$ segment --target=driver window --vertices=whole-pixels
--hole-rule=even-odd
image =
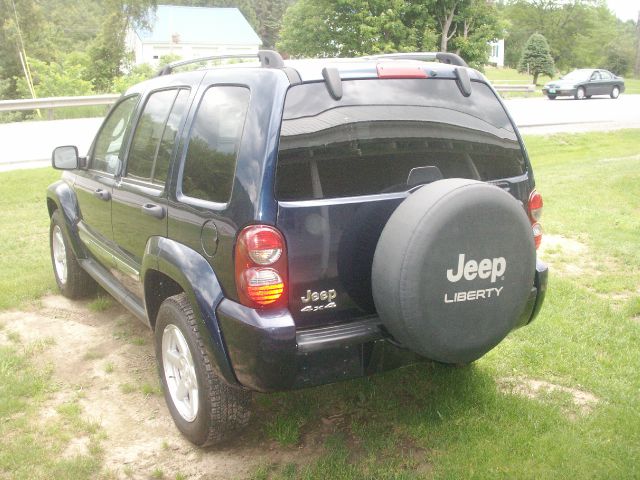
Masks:
[[[593,81],[601,80],[600,79],[600,74],[598,72],[594,72],[592,75],[590,80]]]
[[[95,146],[89,168],[102,171],[111,174],[115,174],[118,167],[120,151],[129,125],[132,114],[138,100],[138,96],[134,96],[125,99],[118,104],[112,111],[101,129],[96,139]]]

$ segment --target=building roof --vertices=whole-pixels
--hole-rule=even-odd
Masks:
[[[216,8],[158,5],[155,14],[150,20],[150,29],[136,28],[136,33],[144,43],[166,43],[248,45],[259,45],[263,43],[240,11],[236,8]],[[179,36],[176,43],[175,35]]]

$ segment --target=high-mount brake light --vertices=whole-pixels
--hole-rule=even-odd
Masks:
[[[251,225],[241,231],[236,242],[235,255],[235,267],[237,291],[241,303],[252,308],[270,308],[286,306],[287,302],[287,263],[286,248],[283,236],[278,230],[273,227],[264,225]]]
[[[532,227],[536,249],[540,246],[543,232],[542,227],[539,221],[542,215],[543,205],[543,200],[541,194],[534,189],[529,196],[528,207],[528,212]]]
[[[387,79],[417,78],[428,78],[427,72],[420,66],[414,65],[395,65],[391,63],[387,64],[378,63],[377,66],[377,72],[378,78]]]

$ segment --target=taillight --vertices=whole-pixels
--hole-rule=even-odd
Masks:
[[[252,308],[281,307],[287,305],[287,263],[286,248],[283,236],[278,230],[272,227],[263,225],[251,225],[241,231],[236,242],[235,257],[235,267],[237,291],[241,303]]]
[[[532,227],[536,249],[540,246],[543,230],[539,221],[541,217],[543,208],[543,200],[541,194],[534,189],[529,196],[528,207],[528,212]]]

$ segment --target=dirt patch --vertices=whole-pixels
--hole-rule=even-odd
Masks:
[[[261,463],[305,463],[310,453],[304,446],[285,449],[267,440],[251,437],[251,430],[228,445],[206,449],[196,448],[181,436],[174,425],[159,389],[151,331],[117,304],[103,312],[91,312],[87,302],[70,301],[60,296],[49,296],[24,311],[9,311],[0,314],[0,341],[9,342],[12,332],[17,332],[24,345],[43,342],[47,345],[38,356],[38,363],[53,367],[53,380],[58,386],[41,411],[41,420],[45,422],[58,415],[58,406],[76,400],[82,409],[82,420],[99,424],[107,437],[102,441],[104,473],[115,478],[149,478],[154,471],[161,471],[166,478],[173,478],[179,473],[190,479],[247,478]],[[88,447],[88,439],[80,435],[70,441],[64,454],[70,456],[85,453]]]
[[[575,420],[578,415],[585,416],[591,413],[600,401],[596,396],[586,391],[575,388],[566,387],[542,380],[529,379],[525,378],[505,378],[498,381],[498,387],[501,392],[506,393],[520,395],[532,399],[544,401],[549,400],[553,403],[559,397],[568,398],[570,405],[564,404],[563,409],[570,419]]]
[[[545,234],[541,245],[538,254],[554,271],[564,275],[577,277],[585,274],[597,274],[598,270],[593,264],[589,263],[588,246],[574,239],[558,235],[551,235]]]

